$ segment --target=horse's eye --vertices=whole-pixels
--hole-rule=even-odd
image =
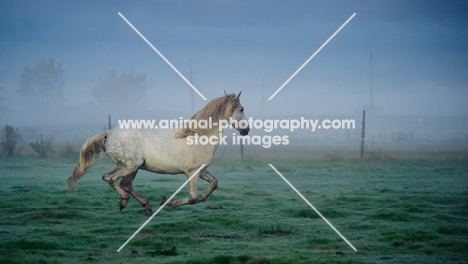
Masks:
[[[241,112],[245,111],[244,110],[244,108],[240,109]]]

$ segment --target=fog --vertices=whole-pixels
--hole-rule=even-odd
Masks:
[[[188,118],[208,102],[199,97],[135,32],[117,13],[121,12],[209,101],[228,92],[242,92],[241,99],[246,115],[258,119],[267,118],[356,119],[356,128],[351,131],[300,131],[289,136],[298,140],[359,140],[363,109],[367,112],[367,138],[376,142],[468,142],[468,49],[467,18],[468,4],[464,1],[293,1],[208,1],[85,1],[73,2],[51,1],[0,1],[0,126],[9,125],[20,128],[24,134],[33,137],[42,134],[69,141],[74,138],[84,139],[106,128],[109,114],[114,127],[119,119],[153,119]],[[271,101],[267,100],[353,13],[357,14]],[[42,61],[53,63],[53,68],[60,71],[60,85],[44,81],[49,75],[34,70]]]

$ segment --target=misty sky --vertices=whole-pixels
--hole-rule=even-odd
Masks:
[[[373,53],[373,68],[374,100],[381,113],[387,115],[466,115],[468,111],[468,3],[464,1],[210,1],[0,1],[0,80],[2,104],[6,106],[2,118],[20,109],[22,103],[17,91],[19,78],[23,68],[34,65],[43,57],[53,57],[60,62],[65,71],[65,104],[78,108],[98,104],[90,92],[101,76],[113,70],[118,72],[132,70],[137,73],[145,73],[150,84],[147,95],[142,95],[139,106],[123,105],[122,109],[150,109],[148,113],[170,113],[168,117],[191,116],[190,88],[116,13],[121,13],[188,78],[190,58],[192,60],[194,85],[209,99],[223,95],[223,90],[230,92],[243,91],[241,99],[249,116],[261,117],[262,81],[264,77],[264,111],[273,115],[316,114],[356,115],[368,102],[370,71],[369,53]],[[356,17],[271,101],[265,100],[354,13]],[[206,103],[195,94],[196,108],[202,107]]]

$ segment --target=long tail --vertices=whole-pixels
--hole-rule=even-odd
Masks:
[[[78,180],[100,159],[100,155],[101,151],[105,151],[104,140],[107,136],[108,132],[104,132],[88,139],[81,149],[80,154],[80,158],[78,163],[74,169],[67,181],[69,190],[74,191]]]

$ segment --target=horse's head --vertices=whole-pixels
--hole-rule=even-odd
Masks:
[[[239,98],[242,92],[241,91],[238,95],[232,94],[234,95],[229,95],[225,92],[226,97],[227,96],[231,96],[232,98],[230,103],[230,107],[227,107],[227,113],[228,119],[231,125],[236,129],[237,129],[242,136],[247,135],[248,135],[249,131],[250,130],[248,121],[244,113],[244,108],[241,104]]]

